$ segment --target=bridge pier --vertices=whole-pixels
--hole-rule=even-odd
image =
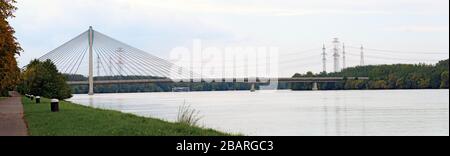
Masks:
[[[255,92],[256,91],[256,87],[255,83],[252,83],[251,86],[251,92]]]
[[[92,25],[89,29],[89,90],[88,95],[94,95],[94,86],[93,69],[93,34],[94,36],[93,32]]]
[[[319,90],[318,85],[318,83],[317,82],[313,82],[313,85],[312,90],[314,91],[318,91]]]

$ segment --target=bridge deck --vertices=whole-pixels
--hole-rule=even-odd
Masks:
[[[161,79],[152,79],[130,80],[104,80],[94,81],[94,84],[125,84],[148,83],[170,83],[183,82],[190,83],[211,82],[215,82],[222,83],[226,82],[231,83],[258,83],[281,82],[288,82],[292,83],[303,82],[338,82],[346,80],[368,80],[368,77],[346,77],[348,78],[340,77],[303,77],[299,78],[258,78],[232,79],[194,79],[182,81],[183,80]],[[67,83],[70,85],[87,85],[90,83],[87,81],[68,81]]]

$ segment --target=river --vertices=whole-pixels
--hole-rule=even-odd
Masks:
[[[98,108],[116,110],[141,116],[158,118],[168,121],[176,121],[179,107],[185,103],[199,111],[201,116],[200,125],[227,132],[259,136],[263,135],[278,136],[339,136],[366,135],[370,136],[423,135],[449,135],[449,90],[361,90],[357,91],[261,91],[257,92],[243,91],[201,92],[169,93],[138,93],[116,94],[97,94],[93,96],[83,95],[76,95],[68,101]]]

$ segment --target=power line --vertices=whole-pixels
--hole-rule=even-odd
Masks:
[[[382,53],[386,53],[393,54],[391,53],[400,54],[426,54],[435,55],[448,54],[448,52],[430,52],[432,51],[424,52],[426,51],[422,52],[406,51],[390,50],[379,49],[369,48],[363,48],[368,51],[373,51]],[[360,47],[349,46],[349,48],[358,49],[360,49]],[[446,51],[448,51],[447,49]]]
[[[367,55],[367,54],[364,56],[368,56],[364,58],[368,59],[374,59],[389,60],[396,60],[411,61],[439,61],[438,59],[434,60],[417,59],[402,58],[396,57],[385,57],[381,56]],[[352,53],[348,53],[348,55],[354,56],[358,56],[359,57],[360,55]]]

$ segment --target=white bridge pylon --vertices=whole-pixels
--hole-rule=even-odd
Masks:
[[[170,62],[133,47],[94,30],[91,26],[88,30],[39,58],[40,61],[44,61],[50,59],[57,67],[60,72],[69,75],[82,75],[88,77],[89,85],[89,94],[94,95],[94,77],[110,76],[117,77],[127,76],[128,78],[133,77],[137,79],[144,77],[152,77],[174,79],[189,79],[193,74],[192,72],[177,66]]]

